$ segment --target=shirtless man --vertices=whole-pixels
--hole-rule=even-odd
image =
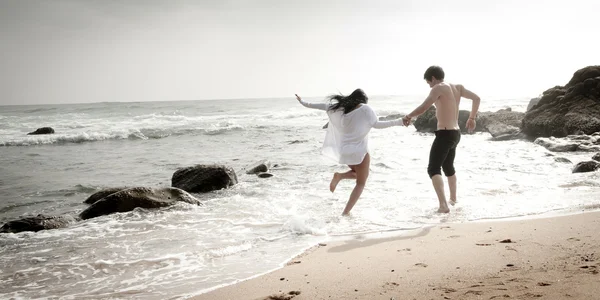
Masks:
[[[456,149],[461,137],[460,129],[458,124],[459,106],[462,97],[472,100],[472,108],[466,127],[469,133],[472,133],[476,125],[475,119],[477,115],[480,102],[480,97],[459,84],[452,84],[444,82],[444,72],[442,68],[438,66],[431,66],[425,71],[424,78],[431,88],[430,94],[421,105],[402,119],[405,126],[409,126],[412,118],[416,117],[426,112],[431,105],[435,105],[436,109],[437,125],[436,136],[431,147],[429,158],[429,162],[427,170],[438,198],[439,202],[438,213],[449,213],[449,210],[444,192],[444,183],[441,174],[442,169],[447,177],[450,194],[450,204],[453,205],[457,202],[457,180],[453,163],[455,157]]]

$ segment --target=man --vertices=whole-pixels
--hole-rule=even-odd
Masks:
[[[429,158],[429,162],[427,170],[438,198],[439,202],[438,213],[449,213],[449,210],[444,192],[444,183],[441,174],[442,169],[447,177],[450,194],[450,204],[455,205],[457,198],[456,192],[457,188],[457,180],[454,167],[454,160],[457,146],[461,137],[460,128],[458,124],[459,106],[461,97],[467,98],[472,100],[472,109],[468,120],[466,126],[469,133],[473,132],[477,123],[475,121],[480,103],[480,97],[459,84],[452,84],[444,82],[444,72],[442,68],[438,66],[431,66],[425,71],[424,78],[431,88],[429,95],[421,105],[403,118],[403,124],[406,126],[410,125],[411,119],[420,115],[427,111],[431,105],[435,105],[436,109],[437,125],[436,136],[431,147]]]

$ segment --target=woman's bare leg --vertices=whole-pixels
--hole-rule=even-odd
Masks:
[[[333,194],[339,182],[344,179],[356,179],[356,175],[355,171],[351,169],[351,170],[348,171],[343,173],[337,173],[339,172],[334,173],[333,177],[330,183],[330,190]]]
[[[358,165],[349,166],[356,172],[356,183],[354,188],[350,196],[347,204],[342,214],[343,215],[348,215],[351,210],[356,203],[362,193],[366,183],[369,174],[370,160],[370,156],[367,152],[362,162]]]

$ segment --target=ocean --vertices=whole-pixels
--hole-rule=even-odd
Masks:
[[[565,157],[576,163],[591,158],[591,153],[550,153],[544,148],[527,141],[491,141],[488,133],[463,135],[457,151],[458,203],[447,215],[437,214],[437,200],[426,171],[429,150],[433,134],[415,132],[414,126],[372,130],[370,135],[371,173],[364,192],[349,217],[340,217],[353,185],[350,181],[342,181],[333,195],[327,188],[333,172],[347,169],[320,155],[327,119],[324,112],[301,107],[292,94],[290,98],[17,106],[0,106],[0,223],[31,215],[76,215],[88,206],[82,202],[90,195],[105,188],[125,186],[168,187],[176,169],[199,164],[224,164],[235,169],[240,183],[228,189],[195,195],[204,202],[203,206],[180,204],[166,209],[152,210],[142,209],[76,222],[66,228],[13,234],[0,234],[0,299],[182,299],[281,267],[286,261],[318,243],[362,237],[391,232],[397,234],[431,225],[519,217],[535,217],[550,213],[563,213],[597,209],[600,196],[600,172],[571,174],[572,165],[555,161],[553,155]],[[405,96],[373,96],[369,102],[379,116],[411,112],[425,97]],[[480,111],[494,111],[506,107],[525,112],[530,97],[507,99],[483,98]],[[267,179],[245,174],[244,168],[263,159],[279,166],[270,171],[274,176]],[[25,134],[43,126],[53,127],[57,134],[32,136]],[[470,100],[463,100],[460,108],[470,110]],[[315,103],[324,98],[304,98]]]

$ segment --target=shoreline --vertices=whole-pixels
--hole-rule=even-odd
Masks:
[[[578,277],[578,284],[586,285],[587,289],[579,291],[579,295],[589,295],[593,292],[600,293],[600,287],[594,287],[591,283],[600,279],[600,237],[593,237],[600,228],[600,211],[594,206],[589,209],[583,208],[559,210],[534,215],[470,221],[461,223],[444,223],[426,225],[419,229],[391,233],[385,232],[352,235],[342,240],[335,238],[308,248],[281,264],[278,268],[229,284],[203,290],[200,294],[190,295],[191,299],[392,299],[405,299],[399,291],[413,295],[411,299],[421,299],[426,296],[435,299],[491,299],[483,296],[488,294],[502,298],[515,296],[519,299],[545,297],[552,299],[581,299],[573,291],[557,294],[557,287],[568,288],[564,283],[567,278]],[[498,257],[480,258],[475,262],[470,258],[477,257],[488,248],[496,248],[499,257],[507,257],[506,251],[527,256],[527,263],[548,257],[548,261],[537,269],[538,273],[548,275],[556,270],[556,262],[560,261],[563,267],[569,266],[564,256],[570,251],[566,245],[582,241],[591,254],[588,258],[589,266],[580,266],[579,273],[563,278],[563,284],[542,283],[534,288],[535,292],[516,294],[531,288],[520,285],[522,290],[513,289],[505,282],[501,282],[504,288],[494,290],[474,279],[480,276],[485,282],[501,279],[496,276],[489,277],[491,271],[485,261],[498,261]],[[563,247],[562,259],[553,259],[538,247],[549,238],[554,239],[559,248]],[[472,292],[455,295],[460,289],[453,287],[446,288],[445,292],[430,287],[429,281],[454,286],[469,280],[477,283],[470,286]],[[451,258],[457,266],[451,270],[441,262],[454,246],[464,249],[458,253],[469,255]],[[524,271],[519,264],[507,263],[497,265],[494,272],[507,274],[511,271]],[[417,262],[404,269],[400,266],[417,251],[425,262]],[[368,268],[387,264],[399,266],[386,271]],[[452,274],[464,279],[451,283],[443,276]],[[407,273],[416,273],[423,273],[418,279],[398,276]],[[547,224],[559,224],[561,230],[550,231]],[[516,276],[511,283],[527,281],[532,279]],[[470,269],[470,276],[460,275],[460,270]],[[554,282],[560,283],[560,275],[553,274]],[[367,283],[355,280],[363,275]],[[580,274],[597,276],[582,279]],[[508,250],[503,251],[498,245],[506,245]],[[396,277],[395,281],[389,281],[390,274]],[[344,278],[352,278],[351,282],[340,280]],[[389,251],[390,247],[396,247],[398,251]],[[455,244],[466,239],[468,243]],[[570,234],[582,237],[565,237]],[[378,280],[386,283],[374,284]],[[360,269],[358,275],[353,269]],[[339,265],[331,263],[339,260]],[[546,268],[553,263],[554,268]],[[485,241],[476,242],[483,237]],[[567,257],[578,256],[573,253]]]

